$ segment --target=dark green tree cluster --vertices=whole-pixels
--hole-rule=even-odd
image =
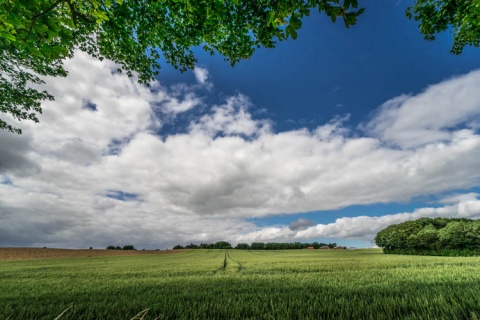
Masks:
[[[107,246],[106,249],[109,250],[136,250],[133,245],[126,245],[122,247],[118,246],[114,246],[110,245],[112,246]]]
[[[379,232],[375,238],[375,242],[379,247],[383,248],[384,253],[401,254],[435,255],[452,256],[465,256],[480,255],[480,220],[450,218],[422,218],[417,220],[391,225]]]
[[[337,243],[320,243],[316,242],[310,243],[302,243],[298,242],[290,243],[281,243],[271,242],[267,243],[259,242],[254,242],[250,244],[244,243],[240,243],[235,246],[235,249],[248,250],[278,250],[301,249],[305,249],[311,247],[315,249],[326,247],[333,249],[337,247]],[[179,245],[174,246],[173,249],[228,249],[232,248],[231,244],[225,241],[221,241],[213,244],[209,244],[203,243],[199,245],[191,243],[191,244],[185,246]]]
[[[240,243],[235,247],[236,249],[257,250],[282,250],[301,249],[305,249],[311,247],[317,249],[324,247],[328,247],[332,249],[337,247],[337,243],[320,243],[316,242],[310,243],[302,243],[298,242],[288,243],[283,243],[271,242],[267,243],[259,242],[253,242],[250,246],[245,243]]]
[[[233,248],[231,244],[225,241],[219,241],[215,243],[202,243],[199,245],[191,243],[190,244],[185,246],[179,245],[174,246],[173,249],[229,249]]]

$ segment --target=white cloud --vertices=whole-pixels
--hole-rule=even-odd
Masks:
[[[366,126],[367,130],[384,141],[395,144],[403,148],[415,147],[443,141],[450,141],[457,130],[458,126],[469,127],[478,127],[478,122],[480,118],[480,92],[478,88],[480,81],[480,71],[473,71],[468,74],[445,81],[431,86],[421,93],[415,96],[403,95],[392,99],[383,104],[370,123]]]
[[[247,97],[243,95],[236,95],[238,96],[229,97],[224,105],[216,106],[212,108],[213,113],[204,115],[197,121],[192,122],[190,125],[190,130],[192,134],[204,133],[210,136],[214,136],[219,133],[227,135],[239,135],[250,136],[270,132],[270,123],[267,121],[259,121],[252,119],[252,115],[248,111],[248,107],[252,104]]]
[[[138,132],[147,130],[153,126],[158,126],[159,122],[153,121],[152,103],[163,98],[163,92],[156,90],[159,84],[153,84],[152,90],[138,84],[124,75],[115,73],[116,67],[112,62],[106,61],[101,62],[93,59],[84,53],[77,52],[75,59],[65,61],[65,66],[69,73],[68,78],[46,78],[47,84],[46,89],[54,94],[56,100],[43,103],[43,114],[39,116],[40,123],[36,125],[29,123],[22,123],[22,127],[32,132],[38,153],[43,155],[47,152],[58,152],[65,147],[72,148],[72,143],[79,145],[90,150],[90,154],[94,148],[98,152],[105,151],[112,140],[134,135]],[[95,104],[97,110],[93,111],[85,107],[86,103]]]
[[[460,202],[472,200],[476,200],[480,195],[472,192],[473,193],[461,194],[455,194],[447,196],[442,198],[439,202],[443,204],[452,204]]]
[[[176,114],[188,111],[199,105],[201,105],[201,100],[191,94],[188,94],[183,100],[179,100],[178,98],[173,97],[171,98],[163,104],[164,110],[172,112],[174,114]]]
[[[32,148],[32,136],[30,132],[25,132],[21,140],[18,137],[4,130],[0,130],[0,144],[1,148],[0,157],[0,174],[5,173],[8,171],[13,172],[18,175],[23,175],[32,173],[32,171],[36,171],[40,168],[29,158],[29,154]]]
[[[330,235],[364,238],[385,221],[366,217],[340,219],[332,226],[315,226],[296,233],[288,227],[270,227],[259,231],[247,218],[311,211],[332,210],[352,205],[407,201],[413,197],[440,194],[479,185],[480,175],[480,138],[472,124],[479,111],[480,96],[471,88],[480,85],[480,73],[476,72],[433,86],[418,96],[400,97],[388,102],[368,124],[370,136],[354,136],[341,119],[336,119],[313,130],[301,129],[275,133],[268,119],[257,119],[251,114],[252,104],[244,95],[228,96],[224,102],[209,108],[195,86],[179,85],[167,89],[157,83],[150,89],[138,85],[134,79],[115,73],[116,66],[109,61],[98,62],[79,52],[66,66],[70,73],[67,79],[48,78],[48,89],[58,100],[46,103],[39,124],[22,122],[23,136],[0,133],[0,159],[0,180],[13,182],[0,185],[0,245],[24,244],[70,246],[83,246],[133,243],[139,245],[164,247],[178,242],[228,240],[246,237],[271,241],[288,237]],[[187,118],[186,131],[161,137],[155,134],[170,115],[174,114],[172,121],[200,103],[207,112],[196,118]],[[474,203],[458,208],[458,216],[470,216],[476,211]],[[122,201],[110,197],[124,193],[135,195]],[[424,135],[421,139],[414,136],[410,139],[403,131]],[[421,119],[430,114],[425,124]],[[441,92],[444,99],[436,99]]]
[[[203,104],[202,99],[196,95],[195,91],[196,87],[194,86],[189,86],[185,84],[178,84],[173,86],[168,90],[162,88],[163,96],[162,95],[163,101],[157,101],[158,106],[157,108],[162,112],[167,115],[171,114],[174,116],[192,109]]]
[[[313,221],[301,218],[300,218],[296,221],[294,221],[289,224],[289,229],[293,231],[298,230],[303,230],[316,224]]]
[[[209,74],[207,69],[196,66],[194,70],[193,70],[196,80],[201,84],[206,84],[208,77]]]
[[[480,219],[480,200],[475,199],[463,200],[455,204],[436,208],[421,208],[411,212],[392,214],[381,216],[363,216],[338,218],[335,222],[328,224],[319,224],[305,228],[292,228],[288,226],[268,227],[259,229],[247,234],[242,235],[237,238],[237,242],[272,241],[296,241],[306,239],[326,238],[341,239],[353,239],[362,240],[373,244],[375,235],[381,230],[392,224],[396,224],[425,217],[429,218],[442,217],[458,217],[474,219]]]

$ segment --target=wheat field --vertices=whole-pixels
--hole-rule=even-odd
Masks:
[[[231,250],[183,250],[170,255],[168,251],[132,252],[127,256],[96,255],[84,257],[59,257],[0,260],[0,319],[140,319],[413,319],[478,319],[480,315],[480,257],[439,257],[384,255],[377,249],[351,250],[315,250],[247,251]]]

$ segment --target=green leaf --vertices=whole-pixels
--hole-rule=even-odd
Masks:
[[[290,36],[295,40],[296,39],[298,35],[295,29],[295,28],[290,25],[288,26],[287,26],[285,30],[286,30],[286,33],[287,37]]]
[[[275,12],[273,11],[269,11],[267,14],[267,25],[271,25],[275,26]]]
[[[302,23],[300,19],[299,19],[295,16],[293,16],[290,18],[289,25],[290,26],[296,30],[300,29],[302,27]]]

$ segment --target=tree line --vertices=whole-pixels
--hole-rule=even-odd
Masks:
[[[332,249],[337,248],[337,243],[318,243],[320,242],[304,243],[297,242],[289,243],[281,243],[271,242],[267,243],[261,242],[254,242],[250,244],[244,243],[239,243],[234,247],[229,243],[225,241],[220,241],[215,243],[202,243],[198,245],[192,243],[186,246],[178,245],[174,246],[173,249],[230,249],[232,248],[244,250],[279,250],[300,249],[304,249],[311,248],[315,249],[324,248],[328,248]]]
[[[231,249],[232,245],[229,243],[225,241],[219,241],[215,243],[202,243],[198,245],[193,243],[189,243],[191,244],[185,246],[179,245],[174,246],[173,249]]]
[[[376,234],[375,241],[376,245],[382,248],[384,253],[391,254],[406,254],[429,255],[454,256],[465,256],[480,255],[480,220],[476,220],[461,218],[422,218],[417,220],[391,225]]]
[[[107,250],[136,250],[133,245],[127,245],[123,246],[123,247],[111,245],[106,247]]]

